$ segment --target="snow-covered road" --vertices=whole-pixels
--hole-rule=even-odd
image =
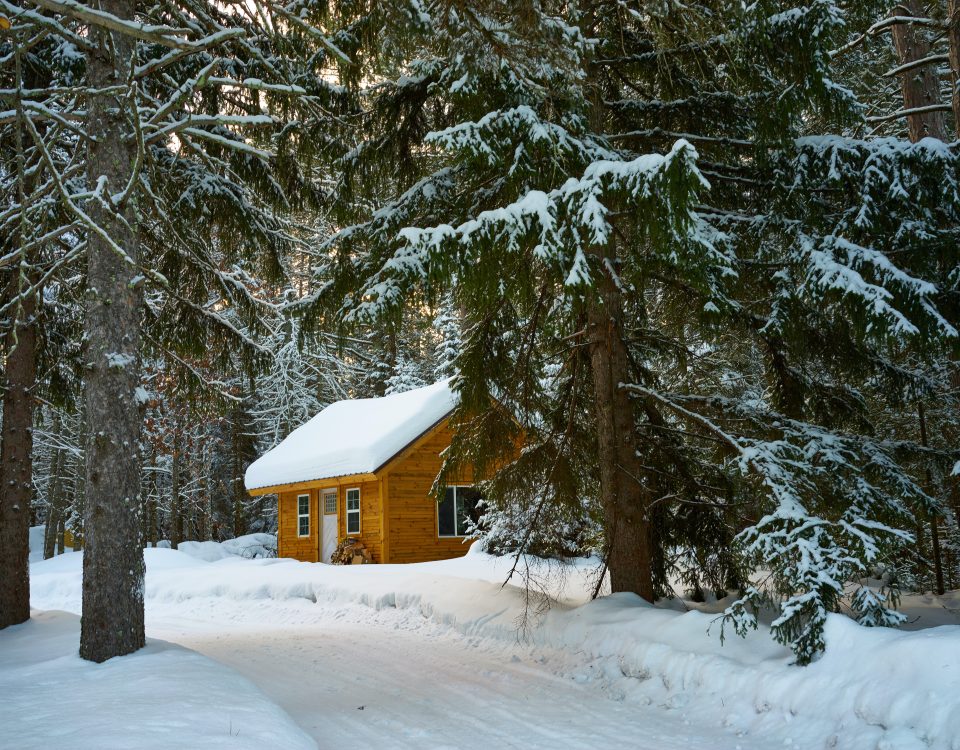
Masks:
[[[224,612],[225,600],[194,600],[149,618],[151,636],[177,642],[236,669],[259,687],[325,749],[351,747],[428,748],[578,748],[623,746],[640,750],[750,750],[771,747],[770,738],[742,737],[700,723],[681,708],[624,702],[590,666],[559,653],[535,652],[521,642],[505,644],[460,634],[427,621],[418,614],[394,610],[374,612],[365,607],[328,608],[305,602],[270,603],[277,625],[266,626],[260,613],[247,606]]]

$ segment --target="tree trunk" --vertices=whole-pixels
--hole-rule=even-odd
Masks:
[[[935,578],[935,593],[942,596],[945,592],[944,574],[942,560],[942,553],[938,527],[939,519],[936,513],[930,513],[929,518]],[[924,448],[928,448],[928,442],[925,411],[922,402],[918,407],[918,413],[920,430],[921,444]],[[925,468],[926,482],[926,491],[936,494],[936,490],[928,463]]]
[[[58,521],[56,539],[57,554],[60,555],[64,554],[65,548],[65,519],[62,513]]]
[[[594,391],[594,401],[600,475],[600,488],[608,550],[607,557],[612,592],[631,591],[652,602],[654,597],[651,552],[652,545],[648,494],[640,482],[642,468],[637,454],[634,409],[628,394],[619,384],[630,382],[629,360],[623,334],[623,312],[620,292],[608,272],[604,273],[595,298],[589,302],[587,312],[588,336]]]
[[[85,538],[80,656],[96,662],[136,651],[144,645],[144,560],[140,537],[140,471],[139,448],[141,416],[138,402],[141,288],[137,280],[139,248],[136,211],[131,194],[122,205],[108,206],[102,201],[90,200],[85,207],[91,217],[115,243],[115,247],[94,231],[87,234],[86,376],[85,395],[89,426],[86,442]],[[137,164],[137,146],[125,96],[107,92],[88,96],[87,178],[91,188],[101,185],[106,201],[123,193],[131,180],[131,168]],[[90,36],[95,46],[87,55],[87,73],[90,87],[101,91],[127,85],[134,48],[131,37],[91,27]],[[125,19],[134,17],[134,0],[101,0],[99,9]]]
[[[44,560],[55,556],[58,545],[59,526],[63,521],[63,514],[67,505],[63,496],[63,482],[62,477],[64,466],[62,450],[58,447],[62,437],[62,422],[59,414],[55,410],[53,414],[52,433],[54,446],[50,464],[48,483],[47,502],[48,510],[44,542]]]
[[[952,108],[954,119],[955,131],[960,133],[960,0],[948,0],[948,24],[947,36],[949,47],[949,59],[951,71],[952,95]]]
[[[81,397],[79,406],[77,443],[79,450],[79,454],[76,460],[74,488],[73,495],[73,548],[75,552],[81,549],[84,530],[83,522],[84,516],[86,485],[86,454],[84,442],[88,430],[87,426],[85,400]]]
[[[230,489],[232,497],[233,513],[233,534],[235,538],[244,535],[246,531],[243,500],[245,493],[243,482],[244,438],[243,433],[246,428],[246,416],[243,403],[236,406],[236,417],[232,426],[233,431],[232,440],[232,460]]]
[[[43,559],[49,559],[56,555],[56,536],[60,521],[60,515],[56,508],[49,509],[44,531],[44,540]]]
[[[902,74],[901,86],[905,110],[942,104],[936,64],[931,64],[909,70]],[[901,65],[924,59],[931,55],[931,45],[924,29],[908,24],[896,24],[892,29],[893,40]],[[925,137],[930,137],[945,140],[945,113],[941,111],[930,111],[906,116],[910,140],[915,143]],[[926,13],[920,0],[903,0],[899,7],[912,17],[924,17]]]
[[[902,74],[901,86],[905,109],[929,106],[942,103],[936,63],[909,70]],[[909,24],[898,24],[893,27],[892,36],[901,66],[927,58],[931,53],[931,45],[924,30]],[[946,129],[944,112],[934,111],[907,116],[909,139],[914,143],[929,136],[946,142]],[[944,578],[937,515],[932,513],[929,518],[935,578],[935,590],[941,596],[944,592]],[[905,0],[900,5],[911,17],[923,17],[925,13],[921,0]],[[922,446],[927,447],[927,438],[924,408],[922,402],[918,407]],[[931,472],[926,468],[927,491],[936,494]]]
[[[28,295],[16,309],[6,343],[2,427],[0,431],[0,545],[0,629],[29,619],[29,531],[32,488],[32,432],[34,403],[31,391],[36,380],[36,330],[35,326],[36,296]],[[11,282],[10,299],[20,293],[22,277],[18,272]]]
[[[44,526],[43,555],[43,559],[51,559],[55,554],[56,529],[59,523],[59,515],[56,508],[52,504],[48,504],[47,516]]]
[[[178,549],[180,542],[184,541],[184,510],[180,491],[181,451],[179,429],[177,425],[174,430],[171,469],[171,545],[172,549]]]

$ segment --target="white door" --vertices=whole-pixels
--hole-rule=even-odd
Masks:
[[[321,558],[324,563],[330,563],[332,554],[336,548],[338,535],[337,500],[337,489],[330,489],[321,491],[322,519],[322,554]]]

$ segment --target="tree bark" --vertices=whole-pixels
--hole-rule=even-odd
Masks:
[[[942,596],[945,592],[944,572],[943,568],[941,547],[938,526],[939,520],[936,513],[930,513],[929,518],[935,578],[935,593]],[[921,402],[918,407],[921,444],[924,448],[928,448],[928,442],[925,409]],[[934,485],[932,474],[928,463],[925,469],[927,491],[935,493],[936,489]]]
[[[174,430],[171,469],[171,545],[172,549],[178,549],[180,542],[184,541],[184,509],[180,490],[181,460],[181,449],[179,428],[177,425]]]
[[[912,69],[902,74],[901,85],[905,110],[942,104],[936,63]],[[923,29],[910,24],[897,24],[892,27],[893,42],[902,65],[924,59],[931,55],[931,44]],[[910,140],[916,142],[926,137],[946,140],[945,112],[939,111],[930,111],[906,116]],[[903,0],[898,7],[911,17],[924,17],[926,13],[920,0]]]
[[[18,307],[6,343],[6,363],[4,375],[3,416],[0,432],[0,548],[0,629],[26,621],[29,617],[29,531],[32,488],[32,433],[34,406],[32,391],[36,377],[36,329],[35,325],[36,297],[29,294]],[[11,283],[11,299],[21,291],[21,276],[16,273]]]
[[[949,59],[951,71],[952,93],[952,98],[951,102],[954,119],[955,132],[960,133],[960,0],[948,0],[948,23],[947,36],[949,48]]]
[[[58,521],[57,529],[56,542],[57,554],[60,555],[64,554],[65,548],[65,519],[62,513]]]
[[[53,416],[52,433],[54,441],[53,453],[50,464],[50,475],[48,479],[48,495],[47,499],[48,509],[44,542],[44,559],[48,559],[54,556],[59,545],[59,528],[63,520],[63,514],[67,505],[63,496],[63,455],[59,445],[62,436],[61,421],[60,416],[55,410]]]
[[[245,491],[243,483],[244,463],[244,432],[247,426],[246,421],[245,403],[236,405],[235,418],[232,425],[232,458],[230,491],[232,496],[233,524],[233,534],[234,538],[244,535],[246,531],[246,526],[244,514],[244,505]]]
[[[594,415],[597,437],[601,497],[607,541],[607,561],[613,592],[631,591],[652,602],[654,598],[653,586],[651,525],[648,513],[650,501],[649,494],[641,483],[642,467],[637,453],[634,408],[628,394],[620,385],[630,381],[629,359],[623,334],[623,308],[620,290],[605,270],[594,298],[589,301],[587,311],[587,331],[594,389]]]
[[[149,482],[150,492],[147,505],[147,524],[146,545],[156,548],[158,540],[158,515],[157,500],[160,488],[159,485],[157,468],[157,451],[155,446],[152,452],[152,456],[150,465],[151,469],[148,482]]]
[[[902,89],[905,109],[921,107],[942,103],[936,63],[909,70],[902,75]],[[931,45],[924,31],[910,24],[898,24],[893,27],[892,36],[901,66],[924,59],[931,54]],[[935,111],[907,116],[909,139],[914,143],[929,136],[946,142],[946,128],[944,112]],[[941,596],[944,592],[944,577],[937,515],[933,512],[929,518],[935,578],[935,591]],[[925,12],[920,0],[904,0],[899,7],[912,17],[923,17]],[[918,409],[922,445],[927,448],[927,433],[924,407],[920,402]],[[926,474],[928,492],[936,492],[929,467]]]
[[[77,443],[80,450],[76,459],[75,476],[73,496],[73,548],[75,552],[81,550],[84,531],[84,515],[86,491],[86,454],[84,442],[88,429],[87,425],[85,400],[81,397],[79,406]]]
[[[140,409],[136,393],[140,378],[139,356],[142,291],[136,279],[139,250],[136,210],[131,193],[121,206],[115,203],[131,181],[131,169],[138,163],[136,142],[127,99],[107,92],[88,96],[87,178],[91,188],[102,185],[104,200],[87,202],[88,214],[115,243],[114,247],[94,231],[87,234],[86,376],[85,393],[87,419],[83,586],[80,656],[96,662],[136,651],[144,645],[144,560],[140,537]],[[101,91],[128,84],[133,48],[130,36],[91,27],[92,50],[87,55],[87,73],[90,87]],[[126,20],[134,17],[134,0],[101,0],[100,9]]]

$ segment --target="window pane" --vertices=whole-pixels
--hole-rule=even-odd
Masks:
[[[331,515],[336,514],[336,492],[324,493],[324,515]]]
[[[298,534],[301,536],[309,536],[309,516],[301,516],[299,519],[299,525]]]
[[[351,511],[347,513],[347,533],[359,533],[360,529],[360,516],[359,511]]]
[[[468,528],[471,524],[476,525],[479,520],[480,512],[478,507],[478,503],[481,498],[479,491],[473,487],[456,487],[457,535],[462,536],[468,534]]]
[[[346,503],[347,510],[359,510],[360,506],[360,493],[359,489],[350,489],[352,490],[347,490]]]
[[[308,515],[309,511],[309,496],[298,496],[298,515]]]
[[[443,499],[438,505],[438,532],[439,536],[456,536],[454,507],[455,503],[454,495],[456,489],[451,487],[446,487]]]

